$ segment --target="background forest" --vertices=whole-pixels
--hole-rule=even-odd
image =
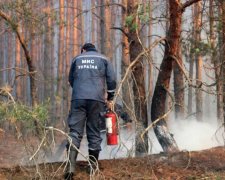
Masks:
[[[180,149],[168,125],[168,121],[177,124],[176,129],[185,128],[178,124],[185,121],[185,127],[194,120],[201,122],[207,122],[218,129],[222,128],[224,121],[225,81],[224,77],[225,67],[225,1],[220,0],[91,0],[0,0],[0,133],[8,132],[19,137],[25,137],[31,133],[33,133],[41,138],[46,134],[45,130],[49,131],[49,125],[66,132],[66,120],[70,105],[71,91],[68,82],[68,73],[73,58],[80,53],[81,46],[86,42],[92,42],[100,52],[109,57],[113,64],[116,72],[118,84],[116,96],[113,103],[119,103],[132,119],[133,144],[127,151],[131,151],[131,155],[141,156],[149,153],[152,147],[151,136],[148,131],[153,130],[164,152],[175,152]],[[199,129],[203,128],[199,125]]]

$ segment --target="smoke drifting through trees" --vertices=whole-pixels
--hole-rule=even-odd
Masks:
[[[224,45],[223,36],[224,27],[222,7],[219,2],[211,0],[204,1],[201,8],[202,1],[187,0],[183,5],[172,1],[159,1],[147,0],[142,2],[121,0],[113,1],[100,0],[92,1],[71,1],[34,0],[30,1],[0,1],[0,12],[7,14],[15,25],[15,27],[6,22],[1,14],[0,29],[0,66],[0,88],[10,84],[11,93],[16,100],[28,105],[46,102],[50,105],[49,110],[49,118],[47,123],[64,129],[65,122],[68,111],[70,96],[70,90],[67,82],[68,70],[72,60],[79,52],[81,46],[84,42],[91,41],[97,46],[98,50],[110,57],[116,69],[118,82],[122,79],[129,69],[129,75],[122,86],[122,90],[119,92],[117,100],[130,114],[135,124],[141,124],[141,132],[137,131],[137,140],[143,132],[154,120],[164,116],[171,104],[176,103],[174,108],[178,121],[191,116],[196,116],[199,120],[206,121],[205,117],[210,113],[215,116],[215,112],[211,112],[214,107],[218,112],[218,119],[222,119],[222,100],[221,78],[223,73],[219,70],[224,63],[218,60],[225,58],[222,52]],[[147,132],[144,144],[136,141],[136,150],[143,153],[148,151],[147,139],[151,139]],[[162,79],[165,71],[169,71],[166,82],[163,87],[161,81],[156,83],[157,76]],[[161,41],[150,51],[148,50],[155,40],[166,37],[165,43]],[[141,54],[144,54],[130,70],[129,65]],[[162,93],[156,93],[154,99],[149,91],[156,90],[160,87]],[[32,69],[24,63],[24,58],[33,63]],[[162,60],[168,62],[164,69],[159,69]],[[189,73],[189,80],[183,78],[184,72]],[[170,116],[163,119],[164,128]],[[175,98],[175,102],[170,101],[169,93]],[[166,23],[170,27],[169,32],[165,32]],[[210,77],[206,71],[204,67],[210,69]],[[185,94],[188,88],[191,90],[189,96]],[[207,36],[210,22],[210,38]],[[24,44],[16,35],[24,38]],[[204,110],[205,104],[209,104],[208,110]],[[174,81],[170,80],[174,70]],[[179,28],[177,23],[172,20],[179,20]],[[208,59],[214,59],[212,64]],[[193,8],[194,16],[190,13]],[[183,12],[183,20],[180,18]],[[212,23],[212,15],[215,19]],[[212,97],[218,97],[217,101]],[[178,27],[179,33],[175,32]],[[180,66],[174,59],[178,60]],[[212,52],[217,51],[217,55]],[[168,147],[163,149],[167,151]],[[151,111],[152,102],[153,106]]]

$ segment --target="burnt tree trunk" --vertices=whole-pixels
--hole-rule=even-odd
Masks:
[[[190,0],[183,4],[180,3],[180,0],[176,1],[172,0],[169,0],[170,19],[170,23],[169,30],[167,36],[167,44],[166,42],[164,57],[160,69],[154,92],[152,102],[151,113],[151,117],[153,124],[155,121],[154,131],[158,140],[162,147],[165,152],[170,152],[179,151],[177,144],[172,135],[168,131],[167,125],[165,120],[163,116],[165,115],[167,90],[170,86],[170,81],[173,65],[176,57],[177,60],[177,55],[179,43],[181,32],[181,26],[182,14],[185,8],[200,0]]]
[[[170,23],[169,30],[167,36],[167,43],[165,47],[165,52],[164,57],[162,63],[160,67],[160,70],[156,84],[155,90],[153,96],[151,111],[151,115],[152,121],[153,122],[164,115],[165,114],[166,104],[167,89],[169,89],[170,81],[174,59],[173,56],[175,56],[176,58],[177,50],[179,45],[179,41],[181,33],[181,26],[182,12],[179,5],[180,5],[179,2],[173,3],[175,2],[171,0],[169,1],[170,9]],[[168,131],[166,122],[164,118],[162,118],[158,123],[157,121],[156,126],[154,126],[154,131],[162,147],[165,152],[169,152],[178,151],[178,147],[173,137]]]

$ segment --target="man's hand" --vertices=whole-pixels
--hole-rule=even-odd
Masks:
[[[113,110],[113,105],[114,107],[113,101],[107,101],[106,103],[107,107],[109,110]]]

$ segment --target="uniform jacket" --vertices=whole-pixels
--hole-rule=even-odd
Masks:
[[[107,85],[107,91],[110,92],[114,92],[116,88],[116,78],[114,70],[112,65],[106,57],[96,51],[92,50],[93,51],[88,51],[81,54],[74,58],[70,69],[69,78],[69,82],[72,88],[73,88],[72,95],[72,100],[79,99],[88,99],[100,101],[105,102],[105,97],[104,99]]]

